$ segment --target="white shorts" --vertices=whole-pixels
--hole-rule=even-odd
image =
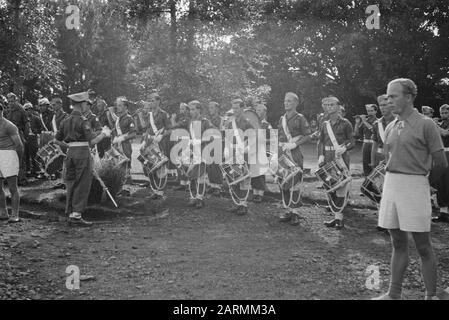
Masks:
[[[417,175],[409,175],[387,172],[385,178],[379,212],[379,226],[388,229],[399,229],[405,232],[430,232],[431,226],[431,218],[432,210],[431,206],[430,187],[427,176]]]
[[[16,176],[18,176],[19,170],[19,159],[16,151],[14,150],[0,150],[0,178],[6,178]]]

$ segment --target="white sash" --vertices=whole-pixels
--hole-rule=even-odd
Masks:
[[[232,125],[234,133],[235,138],[236,136],[237,142],[240,145],[244,145],[240,135],[237,127],[235,118],[233,118],[232,121]]]
[[[52,119],[52,125],[54,133],[58,132],[57,131],[56,119],[56,115],[54,115]]]
[[[121,136],[122,134],[122,133],[119,123],[120,117],[117,117],[115,124],[116,129],[117,133],[117,136]]]
[[[283,116],[282,117],[281,121],[284,132],[286,135],[289,143],[292,139],[292,137],[287,124],[286,114]]]
[[[153,116],[153,112],[150,112],[149,115],[150,120],[150,124],[152,128],[154,134],[155,136],[158,130],[155,124],[154,118]]]
[[[384,128],[381,120],[378,121],[378,126],[379,134],[383,144],[385,143],[385,130]]]
[[[49,131],[45,124],[44,120],[43,122],[42,114],[40,112],[39,116],[41,120],[41,122],[45,130],[45,131]]]
[[[331,126],[330,121],[330,120],[326,121],[325,122],[326,126],[329,137],[332,143],[335,150],[339,148],[340,148],[340,146],[337,141],[334,133]]]

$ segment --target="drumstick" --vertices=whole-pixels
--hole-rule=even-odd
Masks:
[[[116,208],[118,208],[118,206],[116,202],[110,193],[107,187],[94,168],[92,168],[92,172],[94,176],[99,182],[103,189],[104,189],[111,200]]]

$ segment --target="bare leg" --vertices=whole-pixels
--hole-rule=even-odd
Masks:
[[[426,289],[426,298],[436,296],[437,284],[437,267],[436,260],[432,246],[429,232],[422,232],[418,233],[412,233],[415,243],[418,252],[421,258],[421,269]]]
[[[19,217],[19,213],[20,197],[18,187],[18,178],[19,177],[16,176],[12,177],[8,177],[7,180],[9,190],[11,194],[12,217],[15,218]]]
[[[393,230],[389,230],[391,236],[392,244],[391,271],[391,276],[389,292],[388,293],[391,298],[396,299],[401,299],[403,277],[405,272],[408,265],[408,234],[398,229]]]
[[[6,197],[3,188],[3,183],[4,179],[2,178],[0,178],[0,217],[8,217],[8,215],[6,203]]]

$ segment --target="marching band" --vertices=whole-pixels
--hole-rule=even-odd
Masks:
[[[113,107],[108,107],[105,101],[94,92],[90,91],[68,96],[72,103],[73,113],[69,115],[63,111],[61,98],[55,97],[50,101],[45,98],[39,99],[39,110],[27,102],[22,109],[14,94],[8,94],[9,110],[5,113],[18,128],[25,147],[25,171],[51,177],[60,176],[65,162],[65,181],[71,173],[67,168],[69,155],[78,154],[78,144],[88,145],[90,140],[95,140],[97,145],[89,153],[94,156],[98,153],[100,159],[106,156],[118,159],[117,163],[123,164],[129,183],[131,179],[132,140],[139,134],[143,134],[138,158],[149,181],[147,186],[152,190],[151,199],[166,199],[165,191],[168,175],[175,171],[182,188],[190,191],[189,205],[203,209],[206,189],[214,196],[220,196],[223,184],[227,186],[236,206],[231,211],[241,215],[246,214],[249,200],[255,203],[263,202],[267,175],[272,175],[280,190],[284,209],[280,214],[280,221],[296,225],[300,223],[301,191],[303,178],[304,160],[301,145],[317,138],[318,168],[315,175],[321,181],[329,205],[327,209],[334,214],[334,219],[324,223],[328,227],[344,229],[343,213],[348,202],[351,183],[349,151],[355,146],[354,137],[362,136],[363,172],[366,178],[361,188],[363,194],[378,205],[380,204],[388,157],[384,149],[387,127],[397,119],[387,94],[380,95],[377,99],[378,104],[366,104],[367,115],[356,116],[355,127],[342,114],[343,107],[338,98],[331,96],[322,99],[323,114],[318,115],[313,133],[306,118],[296,110],[301,99],[294,93],[286,92],[284,102],[285,113],[279,118],[277,136],[270,137],[272,126],[266,119],[267,108],[259,99],[248,108],[243,99],[236,98],[231,101],[232,108],[224,115],[220,116],[220,105],[212,100],[205,107],[197,100],[180,104],[179,113],[171,116],[162,108],[162,98],[156,93],[151,94],[148,101],[142,101],[139,108],[130,114],[129,109],[131,102],[124,97],[118,97]],[[221,132],[221,140],[227,132],[231,132],[233,142],[230,146],[223,143],[221,163],[192,162],[192,158],[176,162],[170,154],[175,142],[170,139],[171,133],[178,128],[189,132],[189,140],[201,144],[201,151],[210,142],[201,140],[203,133],[211,127]],[[67,187],[67,213],[73,222],[80,217],[92,178],[84,178],[77,173],[72,179],[79,179],[83,190],[76,191],[71,181]],[[448,221],[449,195],[449,173],[446,172],[435,186],[440,211],[434,221]],[[447,156],[449,161],[449,104],[440,107],[441,120],[433,118],[433,110],[424,105],[421,110],[437,123]],[[265,133],[264,143],[256,142],[258,148],[250,147],[253,142],[243,133],[248,129],[263,129]],[[268,163],[264,163],[256,156],[257,161],[249,161],[256,150],[267,155]],[[226,158],[236,160],[233,150],[243,149],[243,162],[227,162]],[[86,128],[67,127],[73,121],[82,123]],[[271,139],[276,139],[278,148],[275,152],[270,147]],[[194,132],[194,122],[201,122],[201,132]],[[81,158],[75,155],[72,165]],[[378,119],[376,115],[379,108],[382,117]],[[82,130],[75,134],[71,130]],[[107,127],[112,129],[108,135]]]

